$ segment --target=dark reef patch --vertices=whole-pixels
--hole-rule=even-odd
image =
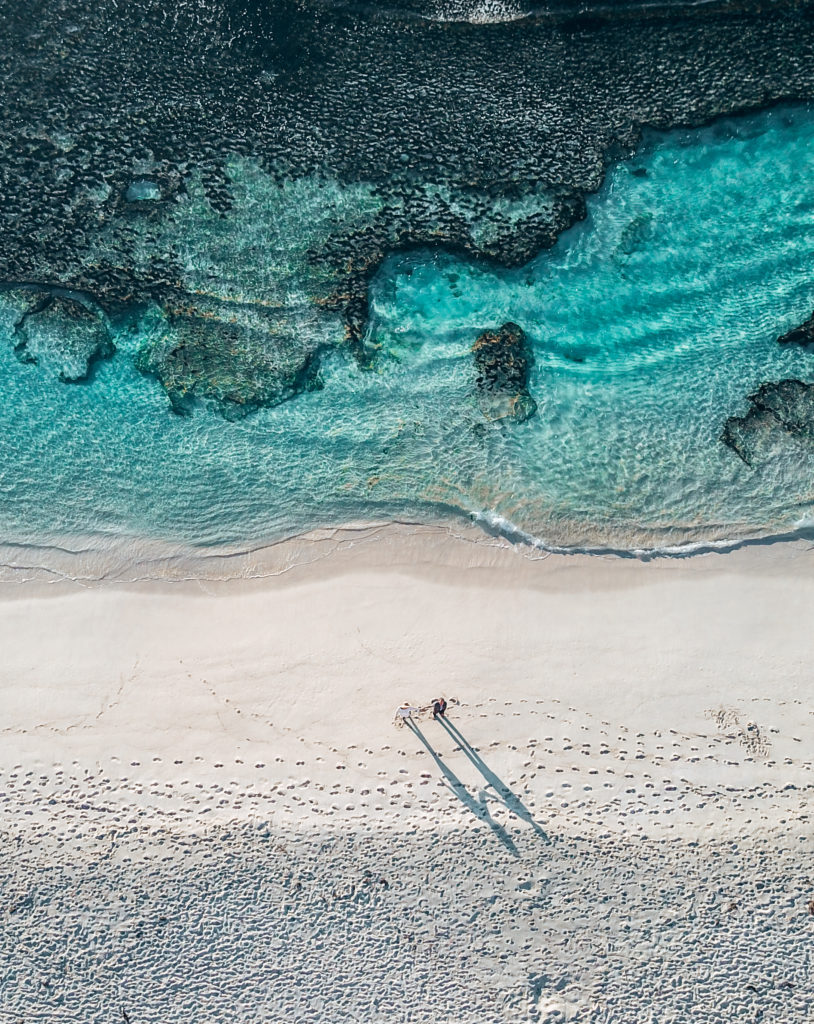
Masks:
[[[533,364],[533,353],[523,330],[516,323],[506,322],[497,331],[487,330],[479,334],[472,347],[477,374],[476,382],[480,408],[486,418],[491,421],[508,419],[520,423],[530,418],[537,411],[537,406],[528,389],[529,372]]]
[[[110,314],[136,303],[178,304],[203,292],[225,300],[264,258],[263,248],[232,255],[231,279],[190,280],[195,261],[168,240],[176,224],[189,236],[193,222],[178,220],[191,191],[200,190],[212,219],[234,217],[235,191],[230,159],[251,159],[277,185],[318,178],[344,189],[369,188],[371,201],[358,218],[344,218],[333,196],[324,201],[334,216],[296,269],[307,277],[306,300],[344,321],[345,339],[363,366],[372,360],[365,342],[368,282],[388,252],[432,244],[511,266],[523,265],[584,213],[584,197],[598,188],[609,162],[632,154],[643,127],[695,126],[723,114],[757,109],[780,100],[814,100],[814,22],[804,2],[628,5],[593,13],[567,2],[514,22],[484,24],[439,20],[439,4],[412,0],[402,9],[307,0],[237,3],[209,0],[172,6],[158,0],[113,5],[47,0],[22,5],[0,0],[5,32],[0,54],[0,194],[0,281],[29,280],[94,294]],[[180,371],[161,370],[164,379],[226,402],[220,376],[209,370],[216,346],[254,353],[254,342],[216,316]],[[241,407],[278,394],[278,387],[258,384],[237,390]],[[267,343],[281,346],[281,365],[289,366],[287,333],[271,332]],[[158,373],[165,356],[142,357]],[[252,293],[239,301],[263,305],[267,297]]]
[[[757,392],[747,397],[751,407],[743,417],[732,417],[726,421],[721,438],[722,442],[733,450],[749,466],[759,459],[769,454],[778,441],[789,435],[808,441],[814,441],[814,385],[794,379],[788,379],[777,382],[763,384]]]
[[[23,363],[40,365],[66,383],[82,382],[88,379],[97,360],[109,358],[116,352],[104,316],[87,298],[82,299],[45,288],[19,286],[0,290],[0,326],[12,339],[15,356]]]
[[[253,309],[245,310],[225,304],[200,302],[195,305],[168,311],[164,325],[137,353],[135,364],[140,371],[157,378],[169,397],[173,410],[181,415],[190,413],[195,399],[210,400],[227,419],[239,418],[263,406],[274,406],[302,392],[320,388],[318,352],[261,312]]]
[[[791,330],[777,339],[779,344],[784,345],[790,345],[794,344],[806,347],[814,345],[814,314],[807,321]]]

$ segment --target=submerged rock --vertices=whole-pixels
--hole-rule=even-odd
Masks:
[[[814,345],[814,313],[808,320],[778,338],[778,343],[782,345],[795,344],[803,346],[809,346]]]
[[[533,355],[524,332],[516,323],[506,322],[498,331],[486,330],[479,334],[472,347],[477,373],[476,383],[480,408],[487,420],[511,419],[518,423],[527,420],[536,412],[537,406],[528,389],[528,379],[533,360]]]
[[[113,356],[115,349],[102,314],[87,303],[75,298],[43,288],[19,287],[0,292],[0,318],[13,341],[15,354],[21,362],[39,365],[56,373],[62,382],[71,383],[88,379],[95,361]]]
[[[756,393],[748,397],[751,407],[743,417],[732,417],[726,421],[720,440],[733,450],[749,466],[762,455],[767,454],[773,445],[785,434],[794,436],[809,441],[814,441],[814,385],[794,379],[787,379],[779,382],[762,384]]]
[[[226,419],[239,418],[261,407],[276,405],[303,392],[321,387],[319,372],[319,350],[301,341],[288,330],[256,310],[228,304],[202,301],[194,306],[186,306],[166,311],[165,326],[137,352],[135,363],[140,372],[157,377],[168,396],[175,412],[188,415],[195,399],[211,400]]]
[[[161,191],[159,186],[155,182],[147,180],[139,180],[131,183],[127,189],[125,196],[126,202],[142,202],[146,201],[150,202],[159,200],[161,197]]]

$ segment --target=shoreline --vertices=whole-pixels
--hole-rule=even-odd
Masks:
[[[217,587],[231,584],[252,585],[280,578],[312,565],[347,565],[347,554],[363,546],[375,551],[369,566],[381,568],[420,563],[488,568],[513,562],[530,564],[550,559],[575,564],[591,561],[650,564],[688,563],[714,556],[727,556],[759,565],[775,559],[783,563],[812,546],[814,530],[806,525],[785,533],[726,540],[693,541],[653,548],[575,547],[548,546],[506,523],[463,518],[433,522],[398,520],[361,520],[312,529],[276,540],[202,547],[145,538],[116,538],[105,544],[96,536],[78,536],[43,545],[0,542],[0,602],[10,595],[10,587],[41,593],[66,587],[97,588],[160,585]],[[34,556],[39,553],[50,561],[44,565]],[[474,553],[468,558],[461,554],[466,550]]]
[[[582,1022],[763,1020],[775,1024],[807,1020],[814,1000],[808,960],[814,891],[803,865],[811,858],[814,728],[811,645],[803,616],[814,600],[814,554],[805,543],[650,562],[588,556],[526,558],[506,544],[486,545],[424,529],[406,536],[381,529],[338,545],[332,537],[279,577],[209,582],[0,587],[0,762],[2,919],[10,968],[0,1008],[16,1018],[187,1021],[191,1006],[210,1021],[499,1024]],[[450,702],[446,726],[423,714],[415,729],[395,726],[394,711],[405,700],[424,705],[442,690]]]
[[[542,804],[549,771],[602,771],[612,763],[640,781],[655,768],[696,785],[809,784],[814,736],[809,641],[798,612],[814,603],[814,554],[806,544],[757,547],[681,560],[643,561],[610,557],[543,555],[532,558],[503,542],[484,543],[431,528],[403,530],[370,527],[298,542],[298,562],[285,546],[285,567],[276,576],[81,586],[68,582],[0,588],[2,774],[16,764],[97,766],[132,762],[131,779],[217,779],[230,765],[235,778],[267,781],[278,773],[324,788],[338,777],[351,780],[357,805],[379,772],[414,775],[434,758],[422,739],[394,727],[395,709],[404,701],[424,706],[442,690],[451,701],[451,719],[471,730],[473,745],[490,749],[501,768],[524,782]],[[457,745],[431,721],[420,728],[437,730],[442,758]],[[523,771],[538,747],[546,752],[538,772]],[[475,784],[479,775],[464,757],[463,784]],[[668,760],[665,736],[673,731],[676,760]]]

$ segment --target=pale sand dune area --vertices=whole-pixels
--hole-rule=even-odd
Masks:
[[[288,550],[229,570],[242,579],[111,584],[5,584],[0,599],[0,691],[4,960],[0,1021],[391,1021],[805,1021],[814,1019],[811,955],[814,925],[811,805],[814,722],[813,647],[806,614],[814,604],[814,560],[802,542],[649,562],[615,557],[545,555],[428,527],[327,534]],[[404,701],[423,707],[442,692],[450,702],[446,724],[426,712],[399,728],[394,711]]]

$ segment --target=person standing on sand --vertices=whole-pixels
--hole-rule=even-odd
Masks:
[[[414,707],[406,700],[397,710],[396,714],[398,720],[411,719],[414,712],[418,713],[418,708]]]
[[[443,696],[433,701],[433,718],[444,717],[447,706],[447,702]]]

